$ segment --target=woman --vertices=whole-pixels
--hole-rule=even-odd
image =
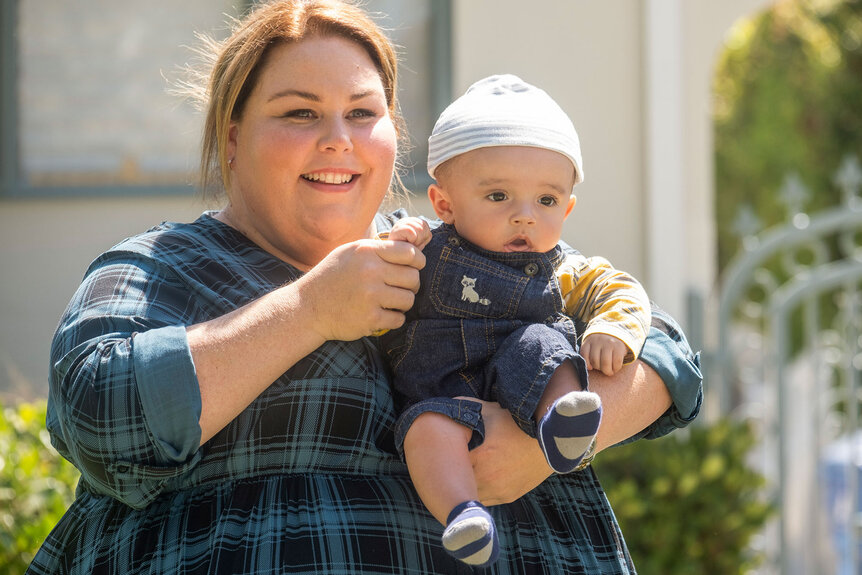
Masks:
[[[205,188],[219,178],[228,198],[225,207],[190,224],[165,224],[123,242],[96,259],[68,307],[53,342],[48,425],[55,446],[83,472],[77,499],[34,559],[29,573],[447,573],[470,572],[439,547],[438,526],[422,505],[393,446],[394,413],[388,379],[370,333],[399,326],[413,299],[424,257],[407,243],[372,240],[394,220],[376,214],[392,180],[399,132],[395,56],[389,42],[361,9],[332,0],[286,0],[256,8],[219,48],[209,83],[202,161]],[[472,454],[484,502],[494,507],[507,559],[494,566],[493,573],[631,573],[633,568],[613,515],[592,470],[552,478],[539,448],[495,404],[482,405],[488,440]],[[611,380],[596,375],[590,385],[602,395],[606,417],[598,438],[600,449],[634,435],[660,435],[693,419],[699,407],[700,379],[681,336],[670,338],[653,330],[651,363],[666,380],[641,361]]]

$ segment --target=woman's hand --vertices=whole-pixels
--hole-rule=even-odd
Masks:
[[[388,240],[359,240],[338,247],[296,283],[302,299],[311,308],[312,327],[323,340],[354,340],[380,330],[399,328],[404,322],[404,313],[412,307],[415,294],[419,287],[419,270],[425,266],[425,257],[418,246],[406,241]]]
[[[461,397],[482,403],[482,414],[485,426],[485,442],[469,453],[478,486],[480,499],[484,505],[495,505],[514,501],[537,486],[552,474],[536,439],[529,436],[518,427],[509,413],[498,404],[469,397]],[[597,438],[597,452],[634,435],[659,418],[671,404],[669,392],[656,372],[640,360],[626,366],[610,377],[596,371],[590,371],[590,389],[602,397],[603,415]]]
[[[485,427],[485,441],[469,453],[477,483],[480,500],[484,505],[497,505],[514,501],[533,489],[552,474],[536,439],[529,436],[518,427],[509,412],[496,403],[479,400],[475,398],[462,397],[482,404],[482,415]]]
[[[328,340],[352,341],[382,328],[396,328],[403,324],[405,311],[410,308],[419,285],[419,272],[426,262],[423,253],[410,243],[402,241],[360,240],[340,246],[297,281],[279,288],[222,317],[189,327],[187,333],[201,394],[201,443],[205,442],[226,425],[276,379],[297,362]]]

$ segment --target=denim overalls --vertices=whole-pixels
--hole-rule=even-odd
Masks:
[[[586,362],[577,353],[576,331],[572,320],[563,314],[563,302],[555,271],[566,256],[559,246],[546,253],[502,253],[483,250],[461,238],[452,225],[444,224],[432,231],[432,239],[423,251],[428,262],[420,274],[421,285],[404,326],[381,336],[381,344],[393,371],[397,406],[401,412],[396,428],[396,445],[401,452],[405,434],[416,417],[426,411],[442,413],[474,430],[470,448],[480,444],[484,435],[480,404],[454,397],[468,396],[499,403],[510,412],[520,427],[535,438],[536,428],[533,415],[552,373],[567,359],[572,360],[583,388],[587,387]]]

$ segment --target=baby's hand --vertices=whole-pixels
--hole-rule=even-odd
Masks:
[[[621,369],[625,358],[628,353],[628,348],[622,340],[606,334],[594,333],[585,337],[579,352],[586,361],[589,370],[597,369],[609,377]]]
[[[431,238],[431,232],[428,223],[423,219],[416,217],[406,217],[397,221],[389,233],[387,239],[395,241],[405,241],[412,244],[421,250],[428,244]]]

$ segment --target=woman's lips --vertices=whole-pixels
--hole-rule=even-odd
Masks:
[[[308,181],[313,182],[329,184],[343,184],[351,182],[355,175],[354,173],[331,172],[313,172],[315,173],[302,174],[302,178]]]
[[[309,185],[320,191],[327,192],[344,192],[352,189],[360,177],[360,174],[352,172],[334,171],[321,171],[302,174],[301,179]]]

